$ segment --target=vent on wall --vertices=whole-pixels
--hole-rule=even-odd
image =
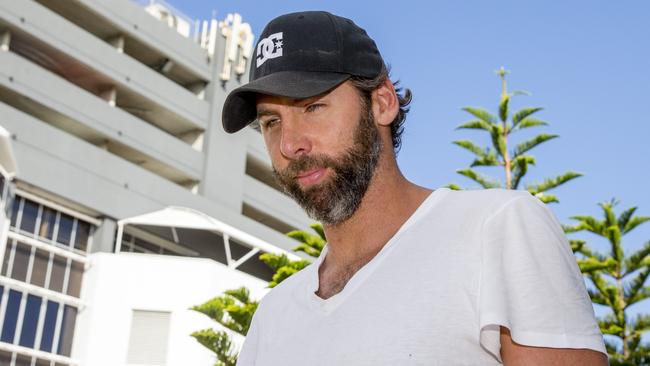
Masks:
[[[127,359],[127,364],[148,365],[165,365],[167,357],[170,322],[170,312],[138,310],[133,310],[128,350]]]

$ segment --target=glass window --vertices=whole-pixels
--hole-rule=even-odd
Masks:
[[[39,205],[32,201],[24,199],[24,202],[20,227],[21,231],[23,231],[32,234],[35,232],[36,221],[37,215],[38,217]]]
[[[67,265],[67,259],[63,257],[55,255],[53,259],[50,279],[49,288],[54,291],[61,292],[63,291],[63,285],[66,267]]]
[[[31,366],[31,362],[32,358],[30,356],[20,355],[21,354],[17,355],[15,363],[15,366]]]
[[[53,233],[56,220],[56,211],[53,210],[47,207],[43,207],[41,218],[40,227],[38,233],[40,237],[48,239],[53,239]]]
[[[38,323],[40,308],[43,300],[39,297],[34,295],[28,294],[23,320],[19,344],[24,347],[33,348],[36,334],[36,330]]]
[[[67,293],[69,296],[79,297],[81,288],[82,279],[84,268],[84,266],[81,262],[71,261],[71,265],[68,284]]]
[[[13,202],[12,206],[11,217],[11,222],[10,226],[14,228],[16,227],[17,219],[18,217],[21,199],[16,198]]]
[[[10,290],[9,293],[7,305],[2,331],[0,336],[0,340],[7,343],[13,343],[15,333],[18,314],[21,300],[23,294],[14,290]]]
[[[28,265],[31,254],[31,246],[18,242],[15,249],[15,253],[11,273],[11,278],[21,281],[25,281],[27,273]]]
[[[87,248],[88,239],[90,235],[91,228],[89,223],[77,220],[77,228],[75,238],[75,243],[74,247],[79,250],[86,252]]]
[[[40,350],[47,352],[51,352],[58,313],[59,305],[58,303],[52,301],[48,301],[46,307],[46,313],[44,321],[41,339]]]
[[[4,198],[4,191],[5,183],[5,179],[4,175],[0,174],[0,199]]]
[[[74,221],[73,217],[66,214],[60,213],[59,225],[58,227],[57,242],[67,245],[71,244],[70,243],[73,226],[73,221]]]
[[[36,362],[35,366],[50,366],[50,362],[49,360],[41,359],[37,359]]]
[[[10,365],[11,363],[12,355],[10,352],[4,351],[0,351],[0,365]]]
[[[60,333],[57,353],[69,357],[71,352],[72,341],[75,324],[76,321],[77,309],[69,305],[65,305]]]
[[[41,287],[45,287],[45,282],[47,271],[50,254],[43,250],[37,248],[34,258],[30,283]]]
[[[12,242],[7,242],[6,249],[4,255],[3,261],[2,270],[1,274],[4,276],[7,276],[9,262],[12,249],[14,247],[14,243]]]

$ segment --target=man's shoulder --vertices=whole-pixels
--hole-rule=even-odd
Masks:
[[[475,210],[478,209],[484,209],[488,213],[496,211],[502,206],[510,201],[519,197],[533,197],[531,193],[525,190],[516,190],[501,188],[490,188],[488,189],[477,189],[455,190],[449,190],[448,199],[449,204],[457,207],[460,206],[465,206],[469,209]]]

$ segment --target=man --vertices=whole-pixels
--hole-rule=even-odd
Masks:
[[[324,12],[304,12],[284,15],[270,21],[260,37],[251,66],[250,82],[231,92],[223,107],[223,126],[230,134],[254,122],[259,123],[279,183],[313,218],[323,223],[328,244],[316,262],[281,283],[262,299],[241,352],[238,365],[585,365],[607,365],[605,349],[582,278],[558,220],[544,204],[527,192],[498,189],[455,191],[443,187],[432,191],[407,181],[399,170],[395,159],[411,92],[402,93],[389,79],[385,64],[373,40],[350,20]]]

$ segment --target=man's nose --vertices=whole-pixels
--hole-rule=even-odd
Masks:
[[[312,148],[311,141],[306,133],[300,126],[300,122],[296,120],[292,121],[283,121],[282,128],[281,143],[280,148],[283,156],[288,159],[294,159],[298,158],[302,155],[310,154]]]

